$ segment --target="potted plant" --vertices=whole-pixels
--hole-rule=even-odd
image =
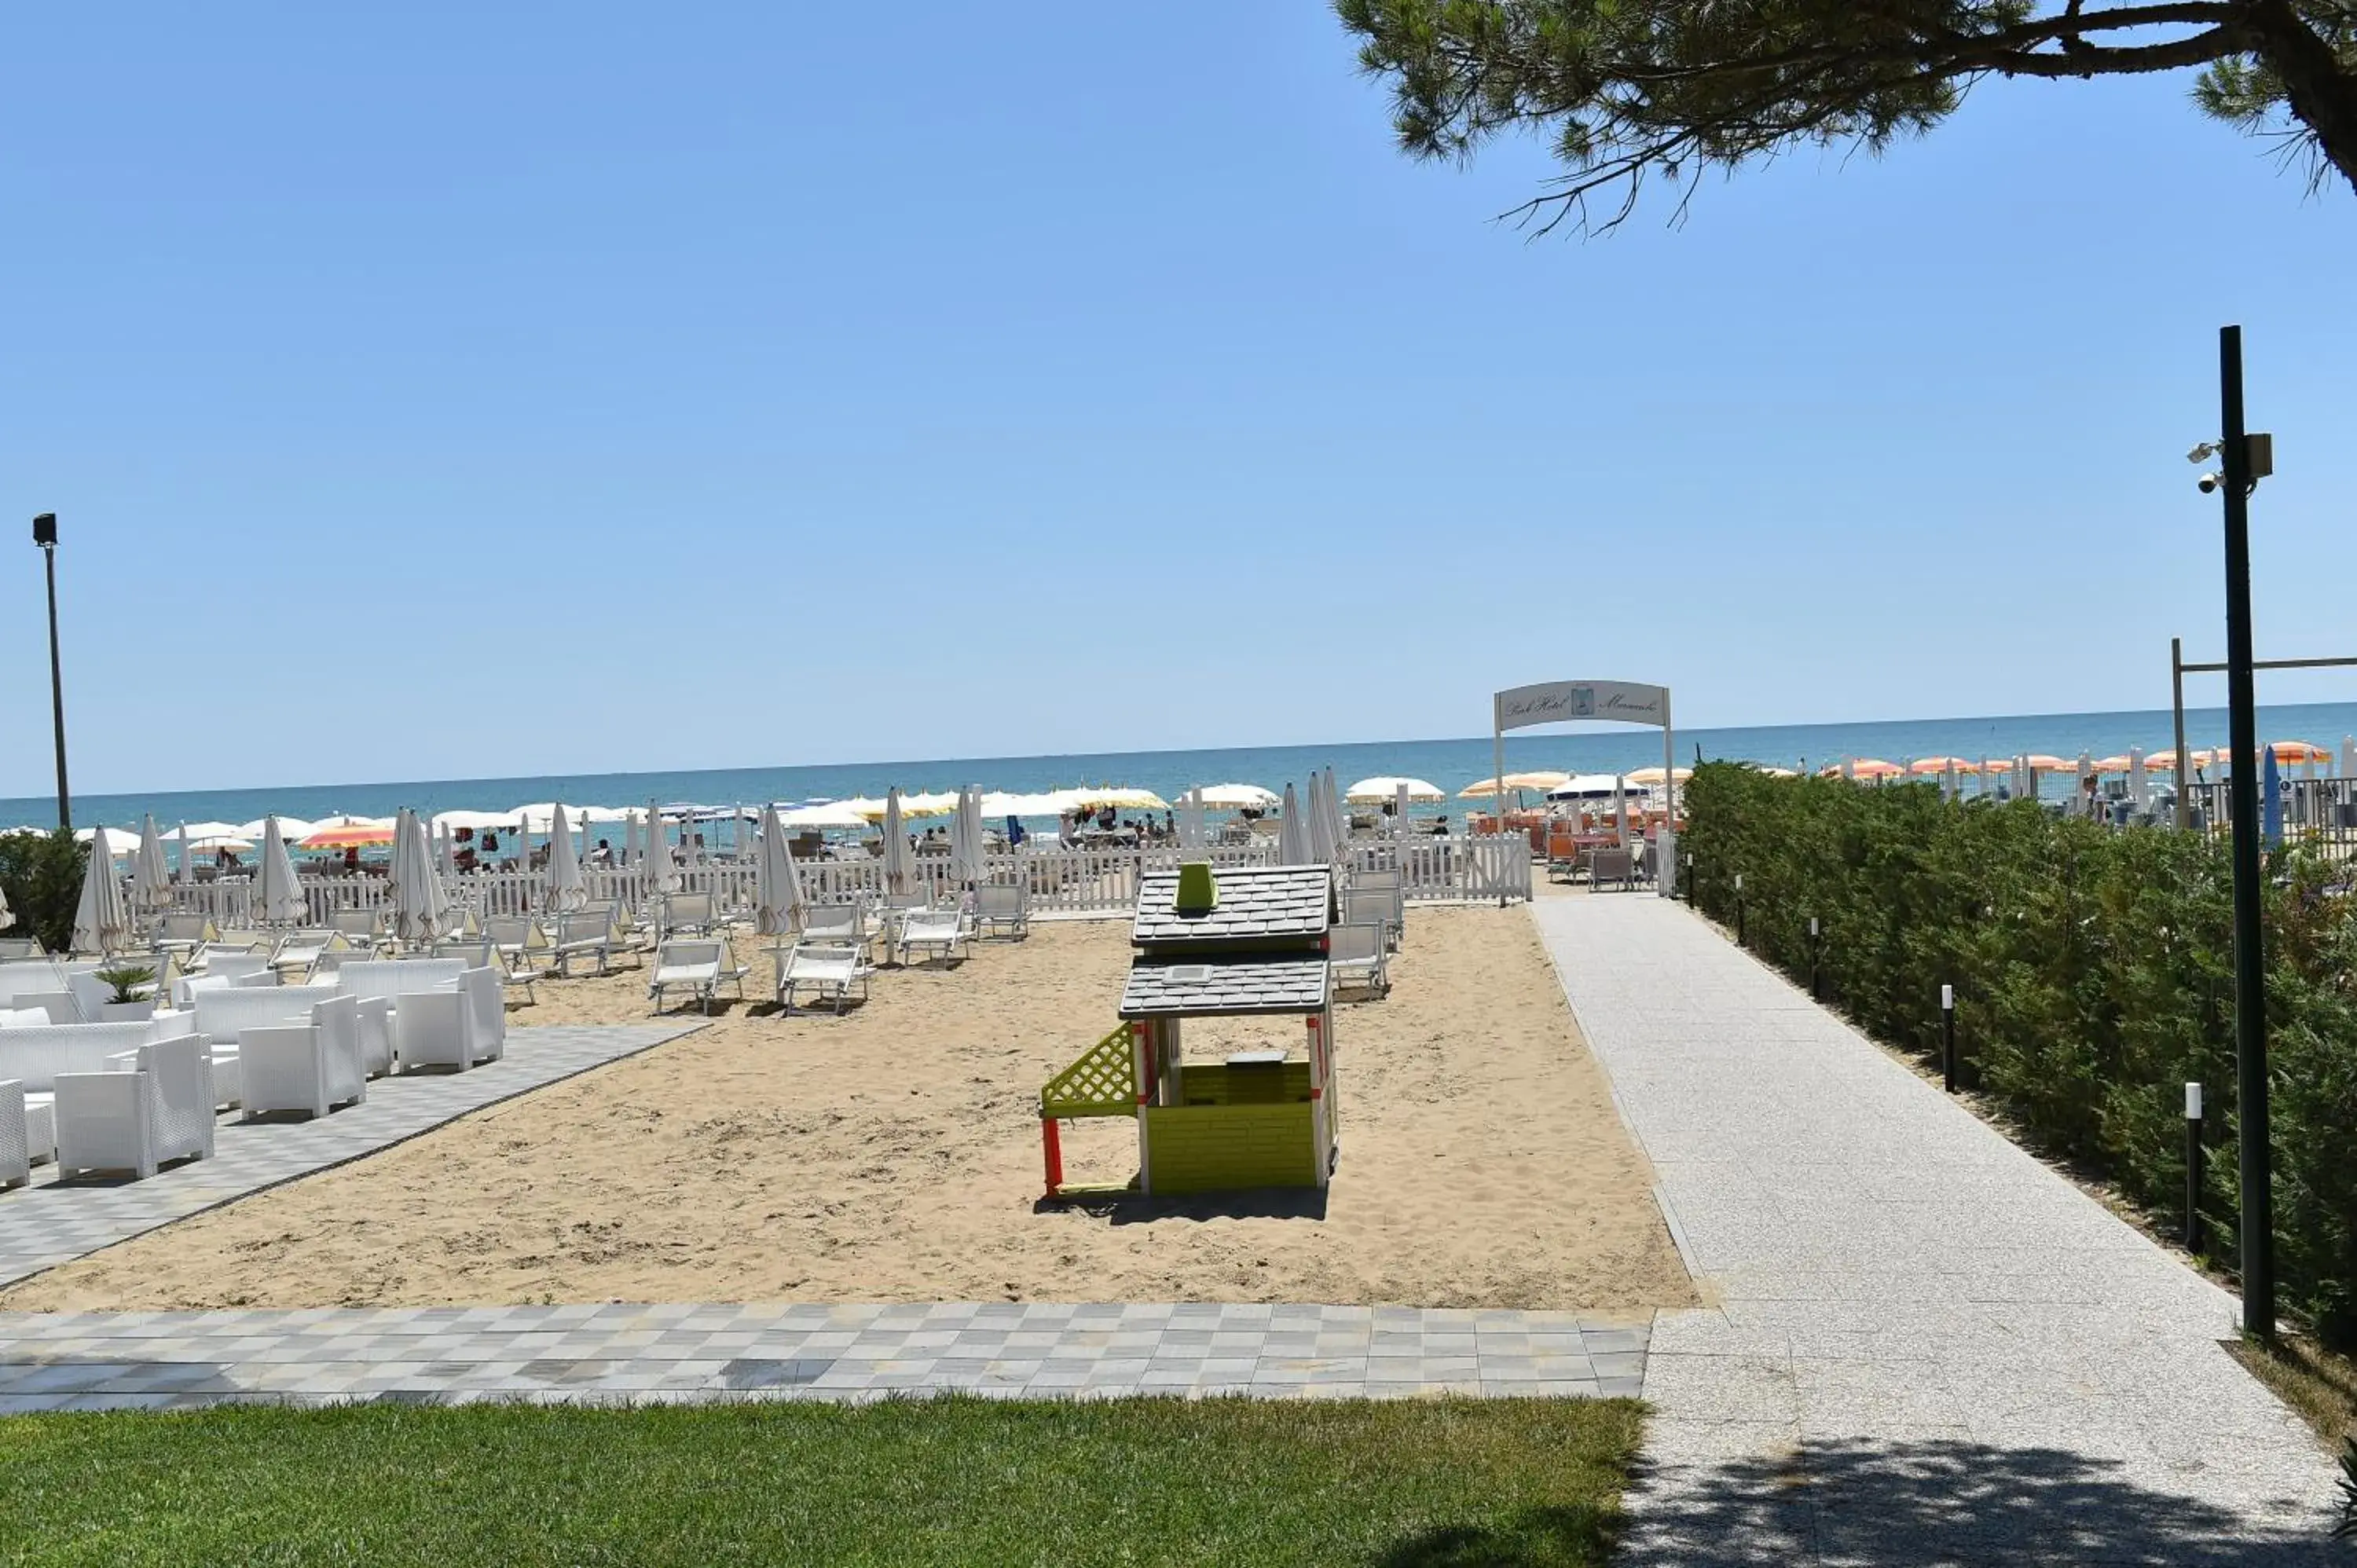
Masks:
[[[118,964],[93,972],[93,978],[112,988],[113,995],[101,1008],[102,1021],[144,1021],[153,1017],[156,1004],[152,997],[141,999],[135,993],[156,980],[157,972],[152,966]]]

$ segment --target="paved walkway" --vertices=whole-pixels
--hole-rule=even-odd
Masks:
[[[365,1101],[312,1121],[246,1121],[239,1111],[221,1118],[213,1157],[171,1167],[145,1181],[80,1181],[59,1184],[55,1165],[36,1167],[34,1183],[0,1196],[0,1285],[256,1191],[375,1152],[488,1105],[654,1047],[700,1026],[691,1019],[626,1026],[562,1026],[510,1029],[502,1059],[460,1073],[404,1076],[371,1080]]]
[[[2326,1546],[2336,1471],[2312,1434],[2220,1348],[2236,1326],[2236,1304],[1674,903],[1643,895],[1542,899],[1533,910],[1587,1039],[1609,1072],[1621,1111],[1655,1165],[1663,1205],[1690,1262],[1723,1305],[1657,1317],[1643,1386],[1656,1408],[1626,1562],[1641,1564],[2030,1563],[2200,1564],[2350,1562]]]
[[[601,1305],[0,1315],[0,1415],[54,1410],[170,1408],[257,1401],[316,1403],[379,1398],[453,1404],[488,1398],[544,1402],[748,1398],[870,1399],[895,1392],[966,1391],[1004,1397],[1248,1394],[1259,1397],[1403,1397],[1447,1392],[1495,1395],[1634,1395],[1647,1341],[1643,1324],[1557,1313],[1297,1305],[972,1304]]]

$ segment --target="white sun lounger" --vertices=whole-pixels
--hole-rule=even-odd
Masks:
[[[974,922],[977,936],[997,929],[1005,929],[1018,937],[1028,937],[1028,886],[1026,883],[998,884],[985,883],[974,888]]]
[[[1345,922],[1329,928],[1328,953],[1330,972],[1338,991],[1348,982],[1355,982],[1358,987],[1379,995],[1387,994],[1390,983],[1387,972],[1387,941],[1385,927],[1377,921]]]
[[[798,943],[790,948],[778,950],[778,976],[777,998],[787,1015],[792,1015],[797,989],[808,988],[834,1000],[835,1012],[840,1015],[852,986],[858,986],[861,1000],[866,1000],[868,981],[874,971],[862,946]]]
[[[655,1013],[663,1011],[665,993],[687,992],[708,1013],[720,985],[734,984],[740,998],[746,968],[734,963],[726,940],[720,938],[668,939],[659,946],[649,990]]]
[[[966,939],[963,915],[959,909],[921,908],[904,911],[899,917],[896,947],[899,962],[906,964],[913,950],[940,954],[946,962],[963,958],[963,944]]]
[[[609,960],[615,945],[613,912],[609,909],[597,909],[559,916],[554,948],[555,972],[560,977],[570,978],[574,960],[595,957],[597,976],[608,975]]]

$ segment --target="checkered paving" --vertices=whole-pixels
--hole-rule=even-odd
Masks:
[[[0,1414],[110,1409],[178,1409],[226,1402],[619,1402],[802,1399],[848,1402],[955,1391],[998,1398],[1246,1395],[1276,1398],[1636,1395],[1641,1384],[1649,1330],[1644,1323],[1564,1313],[1277,1305],[988,1304],[611,1305],[608,1305],[182,1313],[0,1314]]]
[[[701,1026],[686,1023],[623,1026],[565,1026],[510,1029],[502,1059],[461,1073],[405,1075],[371,1081],[365,1101],[309,1122],[245,1121],[241,1111],[221,1118],[214,1157],[181,1164],[144,1181],[59,1181],[55,1165],[36,1167],[34,1183],[0,1196],[0,1284],[5,1284],[253,1192],[376,1152],[484,1107],[664,1043]]]

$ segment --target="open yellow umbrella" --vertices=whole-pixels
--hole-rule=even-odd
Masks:
[[[1659,766],[1651,766],[1632,771],[1624,776],[1626,782],[1631,785],[1650,789],[1661,785],[1664,779],[1663,769]],[[1693,778],[1693,768],[1682,767],[1674,769],[1673,776],[1682,785]]]
[[[1541,792],[1555,789],[1569,781],[1571,774],[1552,770],[1507,773],[1501,777],[1479,780],[1458,792],[1457,798],[1462,800],[1494,798],[1501,788],[1506,790],[1530,790]]]

